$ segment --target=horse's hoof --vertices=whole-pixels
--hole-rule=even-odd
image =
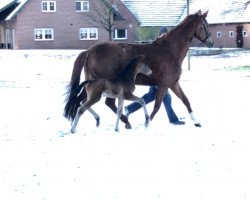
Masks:
[[[196,126],[194,127],[202,127],[200,123],[193,124]]]
[[[115,129],[116,132],[119,132],[119,129]]]
[[[73,129],[72,128],[70,132],[73,134],[75,133],[75,130]]]
[[[125,128],[128,129],[132,129],[132,127],[129,123],[125,125]]]

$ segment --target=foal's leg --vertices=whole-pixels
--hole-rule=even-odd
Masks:
[[[91,107],[89,108],[88,109],[88,110],[94,117],[96,121],[96,126],[99,127],[100,123],[100,117]],[[80,102],[79,105],[79,106],[84,104],[85,101],[86,103],[86,99],[82,99],[84,100]],[[87,97],[87,94],[86,95]]]
[[[108,107],[115,113],[117,113],[117,108],[115,104],[115,99],[111,98],[106,98],[105,102]],[[124,115],[122,113],[120,120],[121,118],[121,121],[125,123],[125,127],[126,129],[130,129],[132,128],[130,122],[129,124],[128,118]]]
[[[88,111],[93,115],[96,120],[96,127],[99,127],[100,123],[100,116],[91,108],[89,108]]]
[[[71,129],[71,133],[75,133],[77,124],[78,124],[80,118],[85,111],[91,106],[91,102],[87,101],[85,103],[80,106],[77,110],[77,112],[76,116],[73,121],[72,124]]]
[[[99,94],[95,98],[91,98],[89,99],[78,108],[76,116],[74,119],[73,124],[72,122],[71,132],[74,133],[75,133],[76,127],[80,118],[85,111],[90,109],[91,112],[91,110],[93,111],[90,107],[101,99],[101,93]]]
[[[122,113],[123,106],[124,102],[124,99],[122,98],[118,98],[118,103],[117,114],[117,118],[115,126],[115,131],[118,132],[119,130],[119,121],[121,117]]]
[[[195,123],[193,124],[197,127],[201,127],[201,124],[195,119],[194,114],[189,101],[187,97],[183,91],[179,83],[180,82],[176,82],[173,86],[170,87],[171,89],[176,95],[179,99],[181,99],[185,106],[186,106],[189,113],[191,120]]]
[[[140,98],[132,94],[129,94],[131,95],[127,97],[126,100],[129,100],[137,102],[141,104],[144,110],[145,116],[145,127],[147,127],[150,121],[150,118],[146,108],[146,104],[143,98]]]

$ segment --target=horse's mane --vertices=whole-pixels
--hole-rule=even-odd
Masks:
[[[177,29],[180,29],[185,26],[189,23],[191,22],[198,17],[198,16],[197,12],[196,14],[193,14],[186,16],[184,20],[179,24],[169,31],[165,33],[164,33],[154,41],[152,42],[156,42],[164,40],[167,38],[168,38],[175,33]]]

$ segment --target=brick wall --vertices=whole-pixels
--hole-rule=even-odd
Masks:
[[[243,48],[250,48],[250,23],[229,23],[227,24],[211,24],[210,23],[209,28],[212,34],[213,39],[215,43],[215,47],[220,48],[237,48],[236,39],[236,27],[240,25],[243,25],[243,31],[245,31],[247,32],[247,36],[245,37],[243,37],[243,41],[244,45]],[[194,39],[192,43],[192,46],[196,46],[201,43],[195,39]],[[230,37],[229,34],[230,31],[233,31],[234,35],[233,37]],[[221,33],[221,37],[219,37],[217,36],[217,32],[219,32]]]
[[[76,12],[75,5],[75,0],[62,0],[56,1],[56,12],[45,12],[47,13],[41,11],[41,0],[30,0],[24,7],[22,11],[11,21],[8,22],[8,28],[15,30],[15,45],[14,49],[86,49],[95,44],[101,42],[108,41],[108,32],[101,27],[97,24],[95,25],[88,20],[89,12]],[[134,37],[134,33],[136,26],[136,22],[133,15],[127,11],[125,5],[118,0],[116,0],[119,4],[119,12],[121,11],[125,13],[125,20],[120,23],[122,24],[116,23],[116,27],[128,28],[128,40],[126,41],[133,42],[135,41]],[[34,36],[34,28],[53,28],[54,34],[54,39],[51,41],[35,41]],[[79,33],[79,28],[90,28],[93,27],[98,28],[98,40],[80,40]],[[89,0],[90,6],[90,12],[92,7],[97,0]]]

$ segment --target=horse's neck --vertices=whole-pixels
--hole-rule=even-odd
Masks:
[[[198,24],[198,22],[194,21],[189,21],[185,23],[180,25],[173,30],[169,35],[162,39],[163,40],[169,40],[170,47],[171,49],[175,49],[175,52],[176,56],[180,57],[182,62],[186,55],[192,40],[194,37],[195,31]],[[164,46],[164,41],[163,44]]]

